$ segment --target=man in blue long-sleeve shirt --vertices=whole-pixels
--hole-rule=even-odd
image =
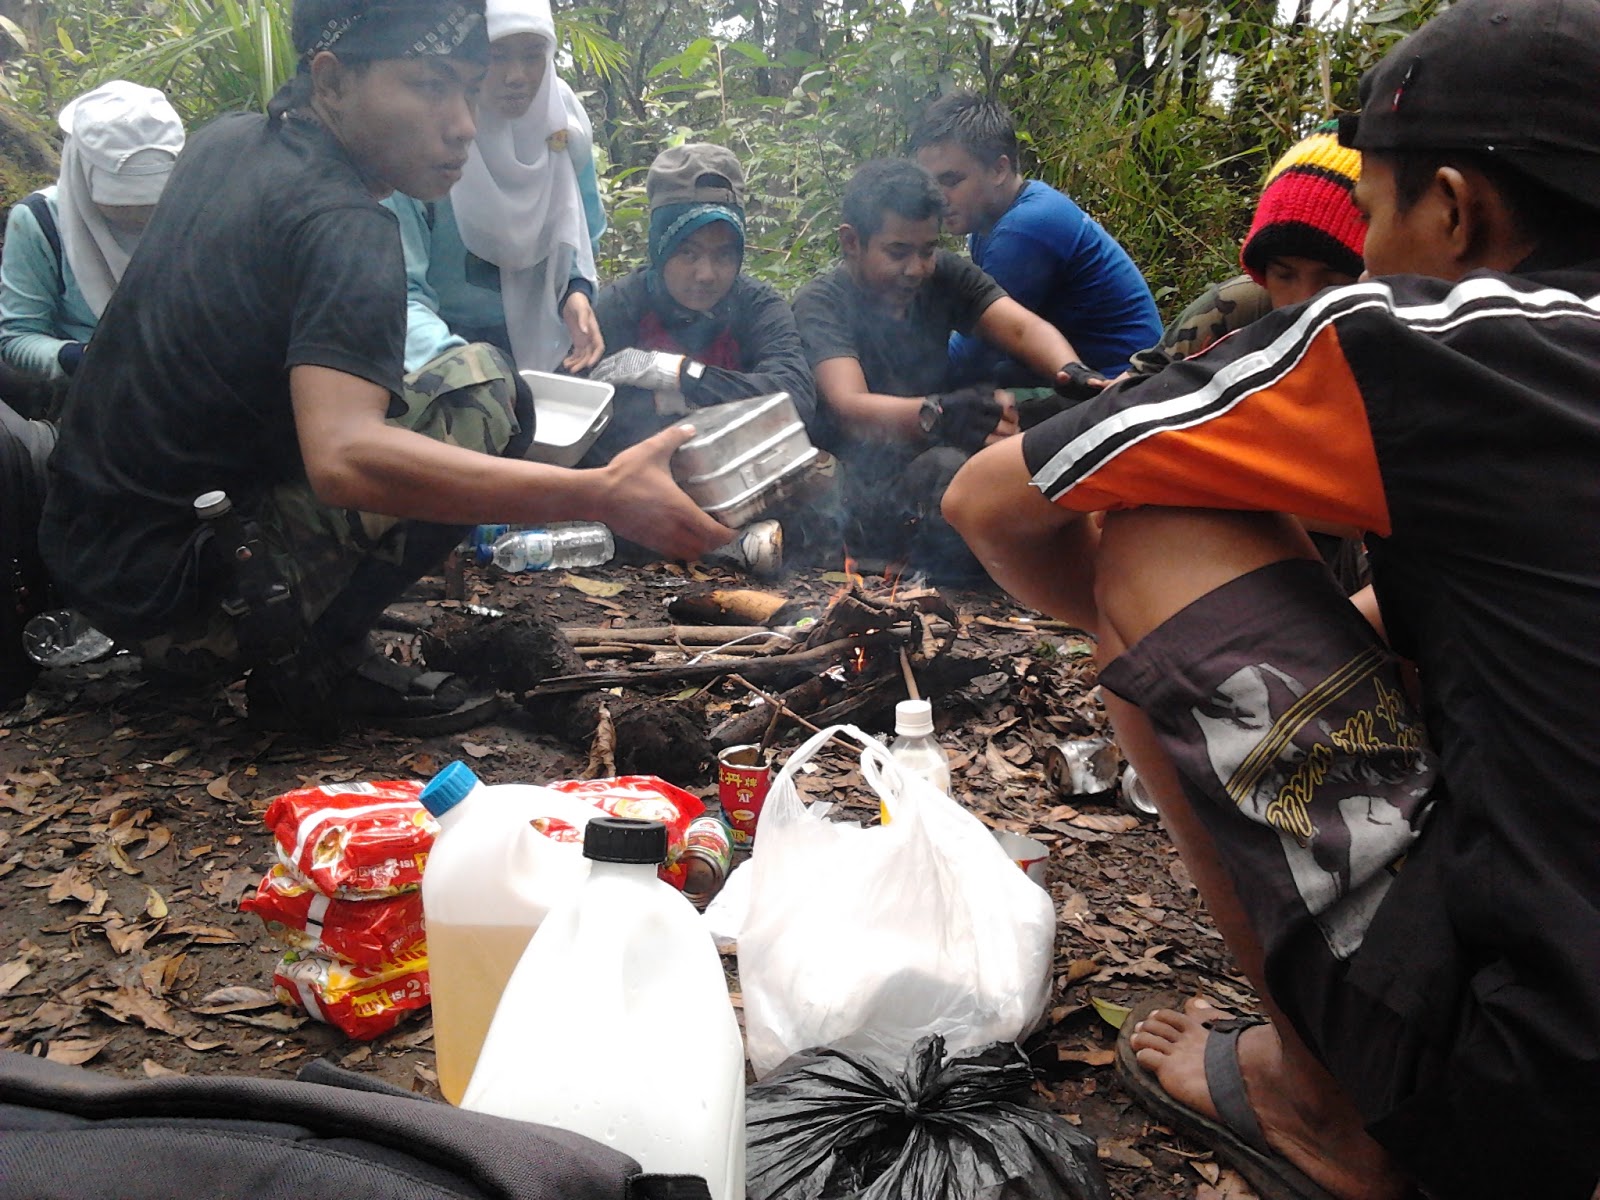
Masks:
[[[1013,298],[1055,326],[1075,349],[1078,361],[1108,377],[1124,371],[1131,355],[1159,340],[1162,328],[1153,297],[1139,269],[1119,243],[1063,193],[1018,173],[1018,140],[1010,114],[996,102],[968,93],[953,93],[930,106],[911,136],[910,150],[939,185],[946,200],[945,231],[968,235],[970,257]],[[1035,380],[1021,364],[1009,363],[978,338],[955,333],[950,340],[951,374],[962,383],[982,378],[1011,386],[1051,386],[1054,380]]]

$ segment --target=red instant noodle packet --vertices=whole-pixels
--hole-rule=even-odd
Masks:
[[[426,952],[419,950],[406,957],[378,968],[366,968],[292,950],[283,956],[274,972],[274,990],[280,1002],[300,1007],[317,1020],[333,1025],[352,1038],[370,1040],[392,1030],[410,1012],[429,1005],[430,994]]]
[[[424,785],[416,780],[325,785],[291,791],[276,798],[265,813],[265,823],[274,833],[280,860],[326,895],[354,899],[393,895],[417,889],[438,826],[417,800]]]
[[[241,901],[239,910],[256,914],[264,921],[269,936],[288,946],[312,954],[338,959],[374,969],[408,956],[413,950],[425,949],[424,917],[420,891],[410,891],[396,896],[349,901],[325,895],[281,862],[271,868],[254,893]]]
[[[612,816],[660,821],[667,826],[669,847],[667,861],[658,871],[662,879],[682,891],[686,870],[679,861],[684,850],[688,825],[705,812],[705,805],[699,798],[655,776],[631,775],[598,779],[559,781],[545,785],[553,790],[577,796]],[[567,822],[552,818],[535,820],[535,827],[556,842],[581,842],[579,831]]]

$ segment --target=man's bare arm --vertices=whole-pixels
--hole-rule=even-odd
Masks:
[[[1099,627],[1094,592],[1094,558],[1099,533],[1088,516],[1054,505],[1034,486],[1023,456],[1022,438],[1010,438],[984,449],[966,463],[945,492],[942,513],[968,543],[992,578],[1021,603],[1092,632]]]
[[[883,441],[914,443],[925,441],[918,420],[919,408],[924,397],[901,397],[870,392],[859,360],[852,357],[837,357],[818,362],[814,372],[820,397],[828,406],[843,429],[853,437]]]
[[[1061,367],[1068,362],[1080,361],[1078,352],[1058,329],[1010,297],[1002,297],[987,308],[977,322],[976,332],[988,343],[1002,350],[1010,357],[1026,365],[1042,378],[1054,380]]]
[[[440,442],[386,422],[389,394],[381,387],[346,373],[315,366],[297,366],[291,372],[290,384],[299,443],[308,481],[320,500],[333,506],[448,524],[470,524],[489,521],[532,523],[576,519],[602,520],[618,534],[675,558],[691,559],[731,538],[733,532],[700,511],[672,480],[668,464],[672,451],[693,435],[680,425],[623,452],[607,468],[575,470],[492,456]]]

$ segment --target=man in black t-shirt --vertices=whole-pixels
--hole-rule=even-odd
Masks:
[[[1362,80],[1360,113],[1340,133],[1364,158],[1354,197],[1365,216],[1368,279],[1269,314],[1204,351],[977,455],[950,486],[944,508],[999,581],[1027,604],[1099,632],[1107,707],[1225,941],[1261,997],[1269,1021],[1241,1027],[1205,1005],[1135,1014],[1124,1028],[1117,1063],[1134,1094],[1165,1121],[1213,1145],[1266,1194],[1389,1198],[1421,1192],[1441,1200],[1590,1200],[1600,1171],[1600,681],[1600,0],[1461,0],[1397,46]],[[1345,601],[1288,512],[1355,526],[1368,534],[1376,607]]]
[[[882,160],[863,165],[846,185],[839,235],[844,264],[804,286],[793,301],[796,321],[818,384],[818,437],[841,460],[845,476],[847,549],[858,559],[901,563],[941,578],[982,577],[969,552],[939,515],[939,501],[951,477],[973,451],[1019,431],[1012,395],[985,383],[946,392],[949,381],[948,341],[952,331],[978,335],[1047,378],[1057,378],[1063,363],[1083,369],[1060,332],[1016,302],[970,260],[938,248],[944,199],[930,176],[909,160]]]
[[[65,412],[40,539],[47,562],[64,596],[93,622],[169,673],[216,675],[251,666],[250,707],[295,709],[319,724],[359,717],[421,732],[463,727],[488,715],[493,702],[443,673],[409,669],[368,651],[366,635],[387,602],[442,559],[468,523],[598,518],[624,536],[679,557],[692,557],[730,537],[672,483],[666,460],[690,433],[671,429],[596,471],[564,471],[518,458],[532,436],[530,401],[507,358],[486,345],[464,346],[404,375],[405,277],[398,225],[377,200],[395,189],[427,201],[444,195],[459,176],[474,134],[473,103],[487,57],[482,0],[297,0],[292,20],[300,72],[274,99],[268,116],[225,116],[193,137],[76,377]],[[213,490],[227,493],[233,513],[195,501]]]

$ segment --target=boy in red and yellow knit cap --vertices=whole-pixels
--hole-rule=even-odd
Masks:
[[[1327,121],[1281,156],[1270,170],[1239,258],[1245,274],[1211,285],[1168,326],[1159,345],[1133,356],[1131,376],[1152,375],[1173,361],[1197,354],[1222,336],[1246,326],[1270,310],[1304,302],[1326,287],[1356,282],[1362,272],[1365,225],[1350,195],[1360,175],[1360,152],[1338,145],[1336,121]]]
[[[1329,121],[1291,148],[1273,165],[1255,211],[1250,232],[1241,248],[1240,263],[1249,276],[1268,291],[1273,309],[1303,302],[1326,287],[1354,283],[1362,272],[1365,224],[1351,197],[1360,175],[1361,152],[1339,145],[1336,122]]]

